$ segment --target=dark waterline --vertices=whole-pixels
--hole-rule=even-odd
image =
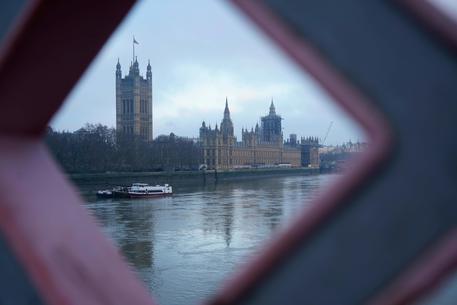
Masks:
[[[325,186],[338,175],[312,175],[268,178],[252,180],[233,181],[203,186],[185,186],[175,187],[173,197],[153,199],[121,200],[96,200],[92,197],[88,197],[87,207],[97,218],[107,234],[111,237],[149,288],[160,304],[173,305],[195,304],[214,293],[227,275],[231,274],[245,257],[256,254],[257,246],[270,237],[277,227],[284,225],[299,210],[308,207],[311,200],[319,192],[325,190]]]

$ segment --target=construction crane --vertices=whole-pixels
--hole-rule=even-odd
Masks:
[[[325,135],[323,139],[321,144],[322,146],[324,145],[326,140],[333,125],[333,121],[331,121],[329,125]]]

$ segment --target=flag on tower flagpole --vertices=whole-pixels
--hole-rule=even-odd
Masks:
[[[134,63],[136,59],[135,56],[135,46],[133,45],[138,44],[139,44],[136,40],[134,36],[133,37],[133,41],[132,45],[133,51],[133,58],[132,63]]]

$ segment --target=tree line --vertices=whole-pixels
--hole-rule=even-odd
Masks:
[[[147,142],[136,136],[117,134],[115,129],[99,124],[87,124],[74,132],[64,131],[56,131],[49,127],[46,134],[45,140],[51,152],[67,173],[83,173],[117,171],[164,171],[187,170],[196,170],[201,162],[200,145],[191,139],[177,136],[173,134],[160,136],[151,142]]]

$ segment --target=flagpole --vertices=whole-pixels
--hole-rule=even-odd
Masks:
[[[135,61],[135,49],[134,44],[135,46],[135,39],[133,35],[132,47],[133,45],[133,52],[132,65]]]

